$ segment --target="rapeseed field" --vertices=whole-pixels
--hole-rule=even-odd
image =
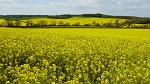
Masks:
[[[85,29],[68,29],[63,28],[51,29],[35,29],[25,28],[27,29],[0,28],[0,84],[60,84],[149,84],[150,82],[150,30],[126,29],[89,29],[91,28]]]

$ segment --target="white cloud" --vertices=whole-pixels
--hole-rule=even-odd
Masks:
[[[90,13],[103,13],[117,15],[129,15],[146,16],[150,16],[149,14],[150,2],[149,0],[59,0],[43,0],[43,1],[41,0],[5,0],[0,0],[0,13],[3,14],[64,14],[68,13],[73,14]],[[39,1],[43,2],[41,3],[36,3]],[[48,2],[44,2],[45,1],[47,1]]]

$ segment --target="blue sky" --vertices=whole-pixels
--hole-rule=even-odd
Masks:
[[[47,15],[64,14],[75,14],[92,13],[100,13],[114,15],[128,15],[135,16],[150,17],[150,0],[0,0],[0,15],[5,14],[3,15],[10,14],[30,14],[35,15],[39,14],[41,15],[45,14]]]

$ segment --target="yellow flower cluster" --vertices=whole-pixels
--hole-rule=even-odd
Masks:
[[[92,35],[88,34],[86,30],[78,33],[68,32],[62,32],[58,29],[53,29],[55,30],[49,29],[8,29],[0,29],[0,84],[11,84],[9,83],[16,84],[149,84],[150,82],[150,40],[146,40],[133,38],[107,36],[103,35],[93,34]]]

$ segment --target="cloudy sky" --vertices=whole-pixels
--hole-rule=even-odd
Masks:
[[[114,15],[126,15],[137,16],[150,17],[150,0],[0,0],[0,15],[13,14],[31,14],[33,15],[38,14],[42,15],[44,14],[48,15],[61,14],[75,14],[92,13],[100,13]]]

